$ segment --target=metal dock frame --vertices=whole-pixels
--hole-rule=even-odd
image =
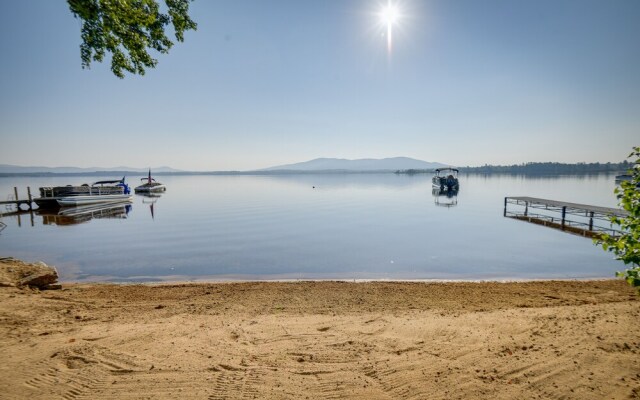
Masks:
[[[517,197],[504,197],[504,217],[508,217],[555,228],[584,236],[592,237],[605,233],[615,236],[621,235],[622,231],[611,223],[610,217],[625,217],[629,215],[626,210],[567,202],[523,196]],[[509,210],[509,204],[525,208],[515,211]],[[546,214],[536,212],[536,210],[545,210]],[[601,225],[604,221],[608,225]]]

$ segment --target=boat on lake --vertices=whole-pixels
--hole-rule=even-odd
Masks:
[[[457,191],[459,188],[458,169],[452,168],[440,168],[435,170],[435,175],[432,179],[432,184],[434,188],[437,188],[441,191]]]
[[[41,208],[53,208],[61,206],[71,206],[85,204],[92,204],[131,200],[130,189],[124,177],[120,180],[114,180],[100,181],[96,182],[91,185],[85,184],[78,186],[69,185],[65,186],[45,187],[39,187],[40,197],[33,200]]]
[[[141,185],[134,188],[135,193],[155,193],[162,192],[166,191],[166,186],[152,178],[150,170],[147,178],[141,178],[141,181],[147,181]]]

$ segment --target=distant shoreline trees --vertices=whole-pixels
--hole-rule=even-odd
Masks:
[[[619,163],[613,163],[609,162],[605,163],[577,163],[573,164],[552,162],[533,162],[503,166],[499,165],[487,165],[476,167],[457,167],[461,173],[490,174],[510,174],[533,175],[576,175],[606,173],[623,173],[631,168],[632,164],[625,160]],[[411,175],[423,173],[431,173],[435,170],[407,169],[409,170],[398,170],[395,174],[404,174]]]

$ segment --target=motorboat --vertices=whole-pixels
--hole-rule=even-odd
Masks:
[[[91,185],[85,184],[78,186],[66,185],[68,186],[43,187],[39,187],[40,197],[33,200],[41,208],[52,208],[71,205],[90,204],[119,201],[126,201],[131,199],[130,190],[129,186],[125,182],[125,176],[120,180],[114,180],[100,181],[96,182]]]
[[[441,191],[457,191],[459,188],[458,169],[452,168],[440,168],[435,170],[435,175],[432,179],[432,184],[434,188],[437,188]]]
[[[152,178],[150,170],[147,178],[141,178],[141,181],[146,182],[141,185],[134,188],[134,192],[139,193],[153,193],[162,192],[166,191],[166,186]]]

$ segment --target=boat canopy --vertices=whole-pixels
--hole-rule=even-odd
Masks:
[[[125,180],[124,176],[121,180],[116,180],[100,181],[93,183],[93,185],[97,185],[112,184],[124,183],[124,178]]]
[[[435,172],[438,173],[444,171],[455,171],[457,174],[459,171],[459,170],[454,168],[450,168],[449,167],[445,168],[441,168],[435,169]]]

